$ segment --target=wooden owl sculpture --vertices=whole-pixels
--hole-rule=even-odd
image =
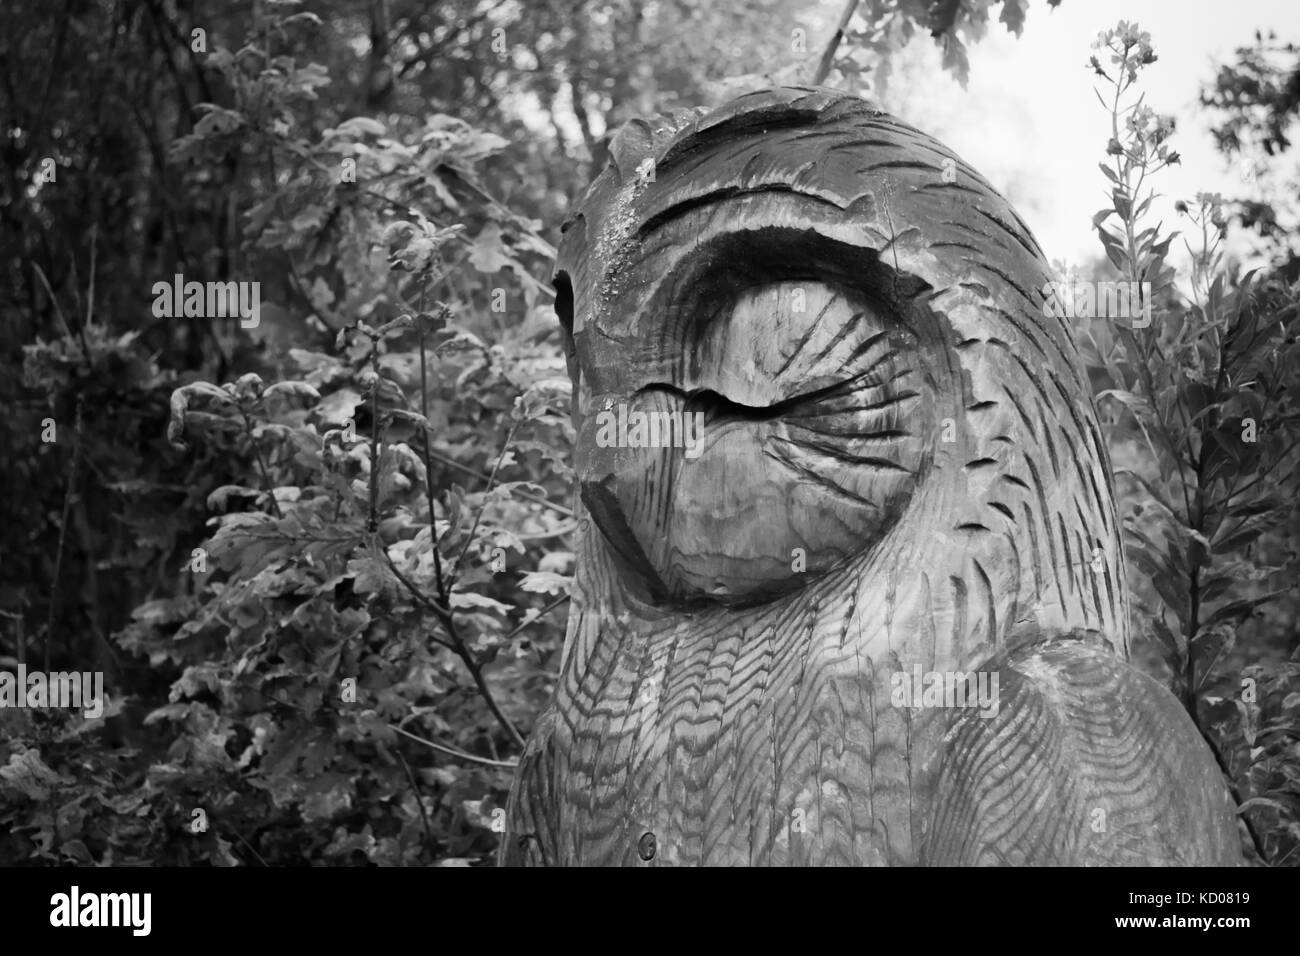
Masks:
[[[1130,666],[1126,575],[1106,449],[1069,327],[1044,307],[1045,257],[1022,220],[990,184],[938,142],[855,97],[824,89],[778,88],[745,95],[718,109],[629,124],[613,139],[610,164],[583,196],[565,230],[556,268],[557,310],[569,336],[581,519],[572,607],[555,700],[534,729],[514,780],[500,859],[505,864],[1086,865],[1239,863],[1240,847],[1231,800],[1211,752],[1171,693]]]

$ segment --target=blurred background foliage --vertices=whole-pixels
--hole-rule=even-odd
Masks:
[[[753,84],[811,79],[839,26],[826,82],[864,92],[888,83],[890,53],[910,42],[938,43],[946,70],[964,76],[967,48],[994,22],[1018,35],[1027,0],[869,0],[860,4],[671,0],[230,1],[7,0],[0,12],[0,396],[5,467],[0,474],[0,667],[104,671],[111,700],[106,715],[0,709],[0,864],[471,865],[492,859],[514,757],[553,690],[571,568],[569,381],[549,283],[550,260],[567,204],[604,163],[610,133],[632,116],[715,103]],[[1250,280],[1217,262],[1218,290],[1201,304],[1166,294],[1151,331],[1085,347],[1125,495],[1138,660],[1177,691],[1217,750],[1252,823],[1247,852],[1274,864],[1300,863],[1297,651],[1294,319],[1300,263],[1285,227],[1297,196],[1218,197],[1217,222],[1256,233],[1272,264]],[[1203,101],[1220,116],[1223,153],[1263,162],[1286,151],[1300,96],[1296,49],[1263,36],[1206,82]],[[154,316],[152,285],[174,277],[260,282],[261,324]],[[1255,410],[1265,453],[1251,458],[1221,436]],[[1229,383],[1203,340],[1241,348]],[[1217,481],[1252,490],[1214,512]],[[1105,247],[1096,276],[1132,269]],[[1170,430],[1167,444],[1142,440],[1158,424]],[[1130,260],[1150,266],[1151,241]]]

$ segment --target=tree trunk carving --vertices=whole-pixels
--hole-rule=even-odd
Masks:
[[[1047,267],[1037,243],[1010,205],[946,147],[859,99],[824,89],[781,88],[745,95],[716,110],[628,123],[611,142],[611,160],[567,223],[557,265],[557,309],[570,337],[581,519],[573,603],[556,699],[532,733],[512,790],[501,862],[543,864],[1014,864],[1229,864],[1241,856],[1231,802],[1212,755],[1173,696],[1128,665],[1128,595],[1109,462],[1069,327],[1043,309]]]

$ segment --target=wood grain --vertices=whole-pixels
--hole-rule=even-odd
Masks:
[[[685,113],[627,125],[613,140],[611,163],[580,200],[565,230],[556,270],[560,318],[571,336],[581,525],[573,604],[555,702],[534,729],[512,790],[502,863],[804,865],[1231,863],[1240,856],[1229,797],[1207,748],[1169,693],[1128,666],[1128,597],[1109,461],[1069,327],[1043,310],[1044,255],[1015,211],[972,169],[935,140],[860,100],[831,90],[780,88],[744,96],[709,114]],[[974,672],[998,679],[997,711],[895,705],[898,674]],[[598,430],[617,410],[704,415],[698,457],[678,447],[611,447]]]

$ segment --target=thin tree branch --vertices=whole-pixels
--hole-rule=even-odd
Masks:
[[[425,467],[425,482],[436,582],[440,598],[445,603],[449,602],[443,571],[438,537],[434,534],[436,521],[435,501],[432,484],[431,439],[428,428],[424,428],[422,445],[423,463]],[[416,328],[419,345],[420,369],[420,408],[426,424],[428,420],[427,398],[428,394],[426,353],[424,332],[423,328]],[[428,284],[427,275],[421,290],[419,303],[420,309],[419,314],[423,314],[423,307]],[[450,310],[445,305],[441,311],[445,314],[449,314]]]
[[[278,519],[283,516],[274,493],[274,489],[265,460],[256,439],[253,435],[252,421],[245,408],[241,405],[239,409],[245,424],[245,429],[253,448],[265,491],[269,494],[272,511]]]
[[[551,611],[570,600],[570,596],[566,594],[561,596],[547,605],[535,616],[531,618],[526,618],[503,638],[503,643],[510,640],[526,627],[538,621]]]
[[[64,499],[47,617],[47,625],[44,644],[44,670],[48,673],[51,668],[51,654],[59,581],[64,551],[67,525],[69,520],[81,447],[82,401],[78,396],[75,410],[74,441],[71,464]]]
[[[480,757],[456,749],[445,745],[436,743],[411,733],[396,725],[389,724],[390,728],[396,732],[432,749],[457,758],[485,765],[512,769],[518,766],[517,761],[503,761]]]
[[[395,749],[394,751],[404,770],[413,792],[419,810],[426,842],[431,854],[435,849],[435,842],[426,810],[424,806],[418,785],[408,763],[401,753],[400,749]]]
[[[438,641],[453,651],[463,662],[469,671],[477,689],[494,716],[522,750],[525,740],[496,702],[483,676],[481,666],[476,660],[456,628],[451,612],[431,601],[398,569],[387,552],[380,550],[396,578],[403,583],[419,602],[433,611],[452,641],[451,645]]]
[[[518,423],[514,423],[509,430],[501,451],[491,473],[488,477],[488,483],[484,491],[484,501],[478,510],[461,550],[450,571],[450,586],[453,588],[462,563],[473,542],[475,532],[487,507],[487,496],[491,491],[501,466],[508,452],[515,433],[518,427]]]
[[[262,866],[266,867],[270,866],[267,862],[255,848],[236,830],[232,830],[237,839],[255,856]]]
[[[837,28],[823,53],[816,70],[810,82],[811,86],[820,86],[826,81],[833,64],[835,54],[845,35],[849,23],[859,3],[859,0],[848,0],[842,14]]]

